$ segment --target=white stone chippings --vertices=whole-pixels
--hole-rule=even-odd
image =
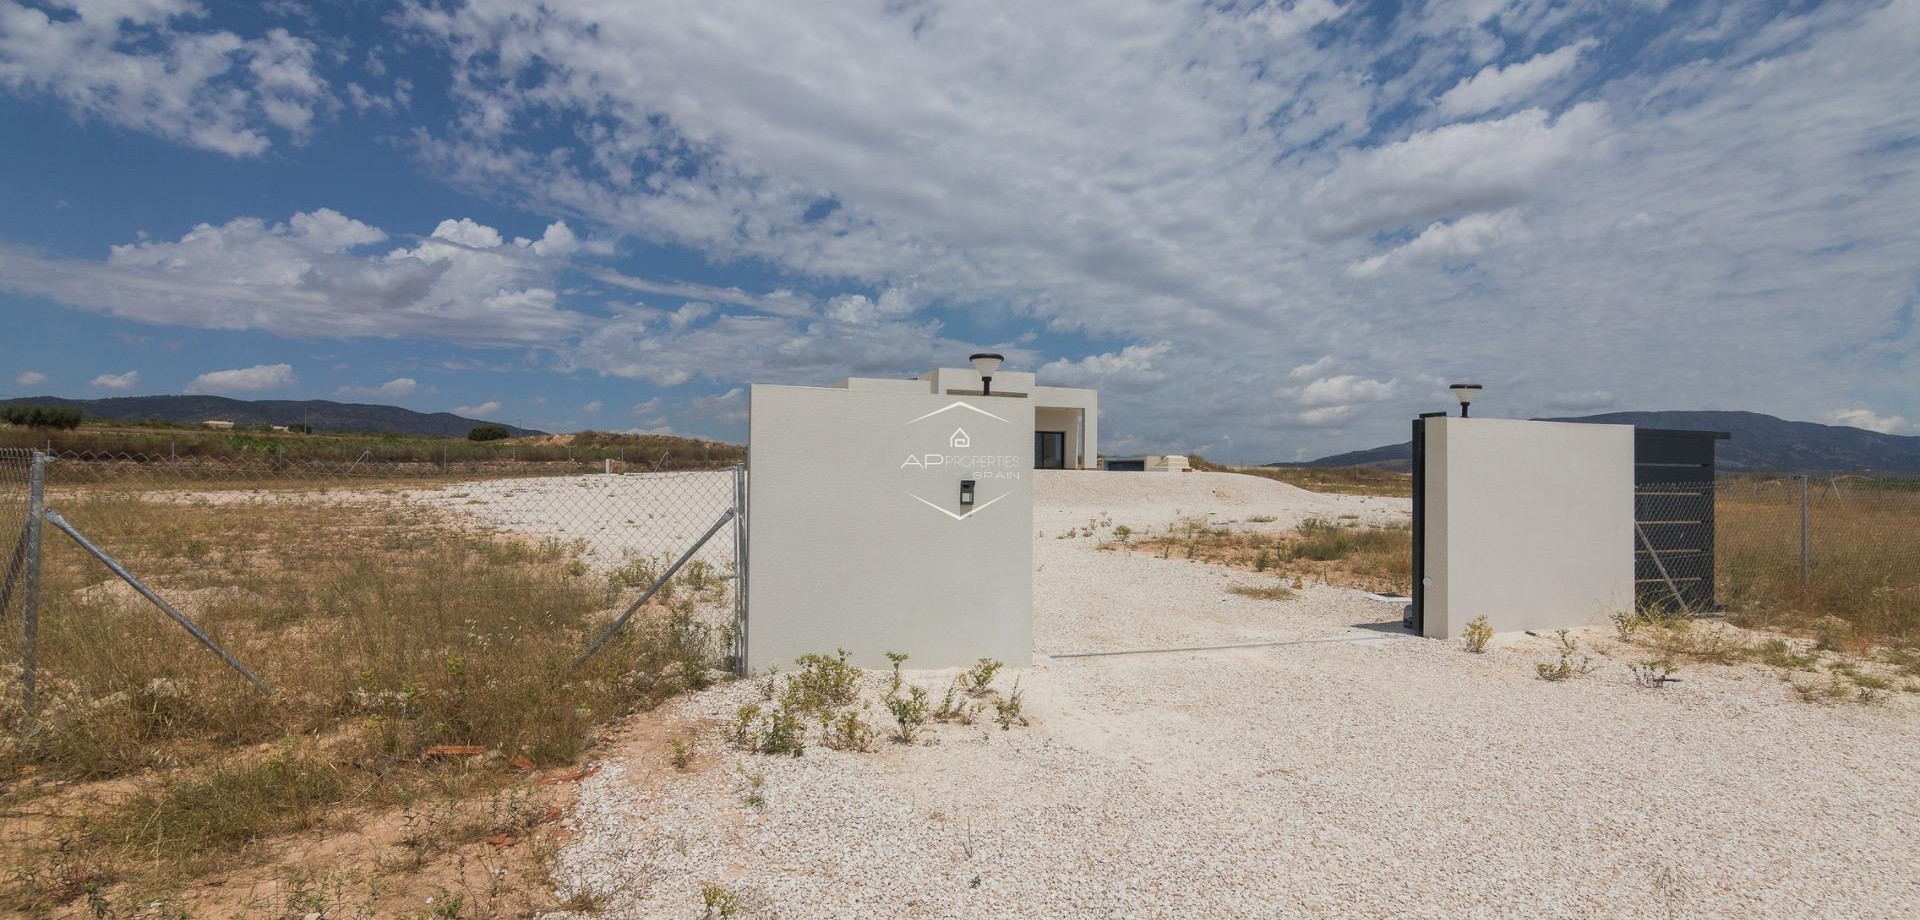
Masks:
[[[1404,519],[1406,503],[1315,495],[1275,483],[1229,476],[1065,473],[1036,476],[1036,641],[1043,653],[1361,635],[1365,640],[1192,653],[1047,660],[996,680],[1003,689],[1019,678],[1034,725],[1004,733],[991,723],[933,729],[937,743],[846,754],[811,745],[801,759],[725,752],[720,765],[646,784],[617,759],[581,785],[574,841],[559,854],[555,878],[611,895],[599,917],[700,917],[702,885],[719,883],[742,899],[742,917],[1007,917],[1246,918],[1301,917],[1912,918],[1920,901],[1920,734],[1907,695],[1884,707],[1807,705],[1760,668],[1687,667],[1683,684],[1657,692],[1632,686],[1623,662],[1596,656],[1597,672],[1562,684],[1536,680],[1531,664],[1553,656],[1548,639],[1506,638],[1486,654],[1361,627],[1397,620],[1399,608],[1321,585],[1286,603],[1227,596],[1225,586],[1254,578],[1187,561],[1096,550],[1100,538],[1053,536],[1105,512],[1137,529],[1212,510],[1219,519],[1272,514],[1281,530],[1306,516]],[[759,692],[756,682],[737,682],[673,703],[672,719],[722,722]],[[745,806],[743,771],[764,775],[764,808]],[[938,697],[952,672],[906,672]]]

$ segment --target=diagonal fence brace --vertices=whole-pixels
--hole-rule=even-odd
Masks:
[[[712,526],[663,573],[630,605],[579,655],[568,666],[568,671],[576,668],[594,654],[614,635],[625,626],[629,619],[709,541],[725,525],[736,516],[736,510],[730,507],[716,520]]]
[[[1654,547],[1640,523],[1636,521],[1634,527],[1640,541],[1653,560],[1659,573],[1683,612],[1691,616],[1692,612],[1684,596],[1669,573],[1658,551]]]
[[[163,599],[107,553],[95,545],[53,509],[46,509],[43,514],[45,520],[64,532],[105,566],[155,605],[202,644],[270,697],[274,692],[272,687],[219,645],[191,620]]]

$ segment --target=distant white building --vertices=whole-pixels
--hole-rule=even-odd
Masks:
[[[234,426],[234,422],[226,420],[207,420],[203,422],[203,427],[216,430],[231,430]]]
[[[1134,456],[1104,458],[1101,462],[1101,468],[1110,471],[1181,472],[1192,471],[1185,455],[1136,455]]]
[[[1095,469],[1098,462],[1098,390],[1037,385],[1034,373],[999,371],[992,374],[990,396],[1031,400],[1035,411],[1034,466],[1040,469]],[[979,396],[983,391],[981,374],[970,368],[937,368],[914,378],[845,378],[835,386],[846,389]]]

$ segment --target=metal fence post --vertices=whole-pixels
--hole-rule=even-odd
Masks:
[[[23,636],[22,659],[23,704],[27,721],[30,725],[36,714],[38,612],[41,593],[45,466],[49,455],[37,450],[32,452],[29,479],[29,503],[25,534],[26,558],[26,581],[23,608]]]
[[[1800,559],[1801,576],[1803,587],[1810,585],[1810,476],[1804,474],[1800,478]]]
[[[746,486],[744,465],[733,466],[734,489],[734,566],[735,576],[734,593],[735,619],[734,642],[734,670],[737,675],[743,676],[747,674],[746,654],[748,620],[747,616],[748,566],[746,517]]]

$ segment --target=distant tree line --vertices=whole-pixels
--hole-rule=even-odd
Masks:
[[[0,419],[10,424],[30,427],[69,430],[77,428],[85,418],[80,410],[70,407],[54,407],[27,405],[15,405],[0,409]]]
[[[510,432],[503,426],[491,423],[484,423],[474,427],[468,434],[468,440],[480,442],[505,439],[510,437]]]

